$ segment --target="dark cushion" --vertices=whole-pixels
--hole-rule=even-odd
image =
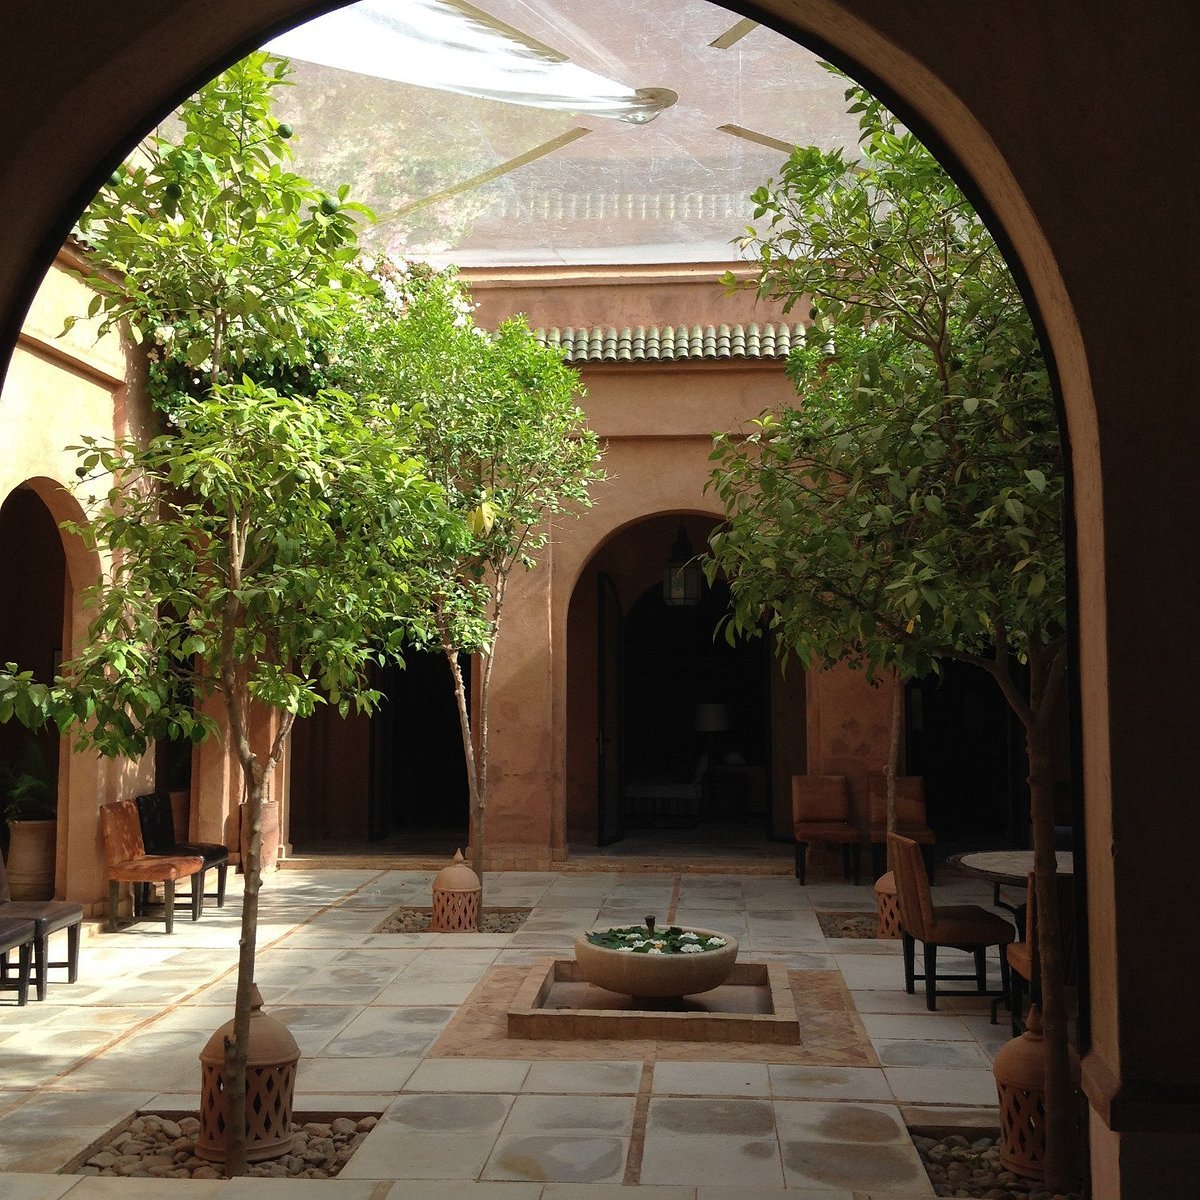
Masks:
[[[1006,945],[1016,941],[1016,931],[1009,921],[988,909],[974,905],[939,905],[933,907],[933,924],[925,940],[936,944],[953,946]]]
[[[217,866],[228,861],[229,851],[227,847],[221,844],[184,842],[176,844],[172,849],[175,854],[192,856],[199,855],[204,861],[205,867]]]
[[[173,818],[169,796],[164,793],[152,793],[136,797],[136,803],[144,847],[147,854],[169,855],[175,852],[176,841]]]
[[[66,901],[12,901],[0,906],[0,917],[33,920],[37,927],[37,934],[39,938],[81,922],[83,918],[83,909],[81,905]]]
[[[33,940],[36,934],[34,921],[30,920],[0,917],[0,951],[5,953]]]

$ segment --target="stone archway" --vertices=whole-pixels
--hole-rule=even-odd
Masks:
[[[1191,479],[1200,430],[1189,357],[1151,348],[1188,345],[1200,314],[1194,290],[1164,287],[1165,273],[1189,274],[1196,252],[1178,233],[1190,227],[1194,192],[1180,177],[1170,102],[1191,72],[1197,17],[1190,0],[1163,0],[1133,20],[1121,5],[1086,9],[1018,0],[997,16],[966,20],[958,0],[899,5],[892,0],[759,0],[752,12],[853,69],[959,168],[959,178],[980,198],[1026,281],[1057,366],[1073,457],[1079,623],[1076,640],[1091,899],[1092,1052],[1084,1068],[1092,1101],[1099,1196],[1170,1190],[1169,1168],[1185,1190],[1199,1165],[1200,1044],[1176,967],[1200,949],[1193,926],[1155,937],[1161,911],[1189,911],[1200,749],[1193,735],[1194,667],[1186,654],[1161,655],[1147,633],[1190,629],[1200,576],[1194,555],[1176,553],[1200,532],[1200,506]],[[22,0],[6,14],[5,128],[0,134],[0,221],[6,237],[0,268],[0,351],[13,344],[27,300],[85,199],[148,122],[267,29],[333,5],[271,0],[249,8],[235,0],[186,0],[146,18],[144,6],[123,0],[93,10],[51,9]]]

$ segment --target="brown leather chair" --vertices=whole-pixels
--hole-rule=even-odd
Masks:
[[[975,994],[987,996],[1007,996],[1009,992],[1009,963],[1005,950],[1015,939],[1015,929],[1004,917],[977,905],[933,905],[919,845],[909,838],[892,834],[887,837],[893,864],[901,915],[902,943],[906,992],[913,995],[915,980],[924,980],[927,1009],[936,1011],[936,995],[965,994],[956,990],[938,990],[937,951],[941,945],[973,952],[975,969],[972,975],[941,975],[943,981],[974,979],[976,986]],[[1002,985],[1001,991],[987,990],[986,951],[991,946],[998,946]],[[923,942],[924,974],[915,973],[915,941]]]
[[[67,901],[13,901],[5,868],[0,860],[0,919],[33,920],[35,927],[34,958],[34,972],[37,1000],[44,1000],[46,995],[48,968],[67,968],[69,983],[76,982],[78,975],[78,959],[83,910],[81,905]],[[67,960],[54,962],[49,960],[49,936],[63,929],[67,931]]]
[[[859,830],[851,821],[849,790],[845,776],[792,775],[792,811],[795,847],[795,874],[801,885],[805,884],[807,847],[811,842],[841,844],[843,849],[843,875],[850,875],[852,864],[854,884],[859,882],[861,851]]]
[[[211,894],[204,891],[204,881],[209,868],[215,869],[217,876],[216,892],[212,893],[219,907],[224,907],[229,859],[229,851],[223,844],[176,841],[170,796],[165,791],[137,796],[136,801],[145,852],[151,855],[174,856],[189,856],[200,855],[205,862],[201,873],[202,911],[203,897]]]
[[[1034,873],[1030,871],[1027,881],[1023,940],[1011,944],[1005,949],[1010,971],[1009,1004],[1013,1037],[1019,1036],[1024,1028],[1024,996],[1027,989],[1032,1002],[1040,1004],[1040,965],[1038,935],[1038,914]],[[1062,959],[1067,979],[1074,977],[1074,908],[1073,879],[1068,875],[1059,875],[1057,879],[1057,898]]]
[[[933,847],[937,837],[927,823],[923,779],[918,776],[896,776],[896,833],[920,844],[929,880],[933,880],[935,872],[933,856]],[[874,875],[877,879],[884,871],[883,853],[887,838],[887,790],[886,775],[882,772],[869,772],[867,777],[868,789],[868,839],[872,846],[872,863]]]
[[[164,912],[166,933],[173,931],[175,880],[190,877],[192,881],[191,905],[193,922],[200,917],[202,898],[201,874],[204,864],[202,856],[152,856],[145,853],[136,803],[130,799],[100,805],[100,817],[106,857],[106,874],[109,884],[109,929],[116,932],[120,883],[133,883],[134,916],[141,917],[146,906],[142,885],[162,882],[164,889]]]

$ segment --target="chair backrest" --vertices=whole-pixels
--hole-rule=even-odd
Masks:
[[[927,940],[933,926],[933,906],[929,890],[928,879],[918,843],[896,834],[889,834],[887,839],[894,873],[903,929],[919,940]]]
[[[168,855],[174,852],[176,842],[170,795],[160,792],[137,796],[136,803],[142,838],[146,853],[154,855]]]
[[[5,866],[2,855],[0,855],[0,903],[6,903],[12,900],[11,893],[9,885]]]
[[[849,794],[846,777],[841,775],[792,775],[792,814],[794,823],[809,822],[844,822],[849,820],[850,810]]]
[[[927,824],[923,777],[915,776],[896,776],[896,825],[914,828],[925,828]],[[868,807],[870,824],[876,826],[887,825],[887,790],[886,775],[881,772],[869,772],[868,777]]]
[[[107,865],[111,866],[144,856],[145,852],[138,815],[137,805],[130,799],[101,804],[99,811]]]

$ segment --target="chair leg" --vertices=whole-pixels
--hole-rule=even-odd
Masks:
[[[7,982],[9,972],[8,951],[4,951],[0,953],[0,984]]]
[[[808,842],[797,840],[794,843],[795,871],[795,876],[803,887],[806,881],[806,859]]]
[[[117,929],[120,883],[115,880],[109,880],[108,912],[108,927],[110,933],[115,933]]]
[[[198,921],[203,911],[203,899],[206,871],[202,868],[191,877],[192,884],[191,901],[191,917],[193,922]]]
[[[937,944],[926,942],[924,946],[924,960],[926,1003],[928,1011],[936,1011],[936,972]]]
[[[224,907],[226,890],[226,878],[228,866],[227,862],[220,865],[217,869],[217,904],[218,908]]]
[[[49,933],[35,940],[34,947],[34,968],[36,997],[39,1002],[45,1001],[47,986],[48,954]]]
[[[885,848],[882,843],[872,842],[871,847],[872,869],[874,878],[877,879],[884,874],[884,868],[886,864]]]
[[[856,842],[852,844],[853,882],[855,886],[859,885],[861,872],[861,842]]]
[[[19,973],[17,984],[18,1006],[26,1006],[28,999],[29,982],[31,963],[31,954],[32,948],[31,943],[27,942],[19,947],[18,969]]]
[[[907,932],[902,932],[902,950],[906,992],[914,995],[915,985],[915,938]]]
[[[173,932],[175,895],[175,880],[165,880],[164,889],[165,930],[168,935]]]
[[[986,965],[986,947],[980,946],[973,950],[977,990],[980,995],[984,994],[987,990]]]
[[[77,983],[78,975],[79,949],[80,944],[82,921],[77,921],[67,929],[68,938],[68,983]]]

